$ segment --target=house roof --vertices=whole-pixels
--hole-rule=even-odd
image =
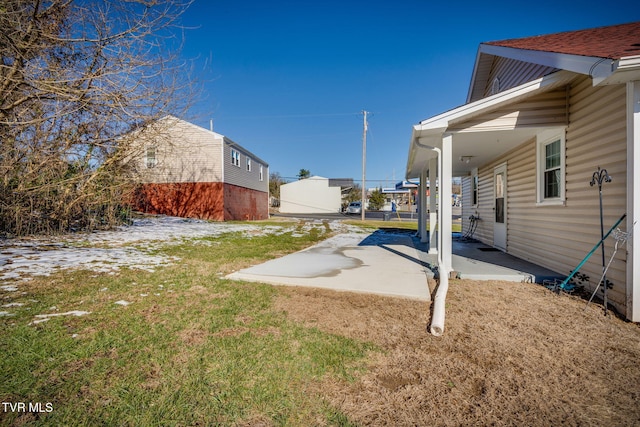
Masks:
[[[522,101],[565,86],[581,75],[590,77],[594,86],[600,85],[623,84],[630,81],[640,80],[640,22],[526,38],[483,43],[479,47],[468,97],[466,104],[422,121],[413,127],[406,172],[408,178],[418,177],[430,160],[436,158],[444,136],[455,138],[452,155],[461,160],[453,165],[454,176],[465,172],[484,163],[501,152],[505,152],[550,126],[518,125],[519,112],[506,121],[507,115],[501,117],[501,122],[493,122],[493,113],[501,109],[512,108]],[[547,67],[542,76],[489,96],[484,93],[496,57],[515,60]],[[474,131],[465,126],[470,120],[481,121],[486,120],[487,124],[482,131]],[[463,158],[470,159],[462,163]]]
[[[485,44],[490,45],[538,51],[542,51],[584,56],[614,59],[618,59],[631,56],[640,55],[640,21],[625,24],[544,35],[498,41],[486,42]]]
[[[344,187],[353,187],[354,183],[354,182],[353,178],[329,178],[329,186]]]
[[[480,43],[466,102],[472,102],[484,96],[495,58],[500,57],[549,67],[549,71],[565,70],[591,77],[593,85],[619,84],[640,78],[640,21],[632,23],[545,35]]]

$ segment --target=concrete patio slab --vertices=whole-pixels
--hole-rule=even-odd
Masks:
[[[501,251],[474,240],[465,240],[454,235],[452,250],[452,267],[460,279],[485,280],[498,280],[522,282],[541,283],[545,280],[564,279],[564,275],[558,273]],[[437,254],[428,254],[429,248],[429,243],[416,243],[417,250],[421,253],[424,261],[437,266]]]
[[[433,275],[426,264],[422,262],[414,244],[411,234],[377,231],[371,234],[353,233],[337,235],[303,251],[298,252],[232,273],[226,278],[280,285],[302,286],[394,296],[429,301],[430,295],[427,278]]]
[[[337,235],[307,249],[226,275],[229,279],[259,282],[278,285],[302,286],[403,297],[429,301],[431,296],[427,278],[432,278],[437,270],[437,255],[429,253],[429,244],[420,242],[413,231],[389,228],[370,233],[347,233]],[[485,280],[497,280],[541,283],[545,279],[564,278],[560,274],[497,250],[476,241],[463,241],[454,238],[452,264],[454,270],[460,279]]]

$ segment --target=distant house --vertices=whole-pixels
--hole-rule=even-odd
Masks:
[[[418,195],[417,190],[419,185],[415,182],[405,180],[397,183],[392,187],[382,188],[382,192],[385,196],[386,200],[383,210],[393,210],[394,206],[399,211],[414,211],[413,202]],[[428,194],[428,184],[426,190]]]
[[[635,236],[640,235],[640,92],[640,22],[627,24],[510,40],[482,43],[478,50],[466,104],[422,121],[413,127],[405,176],[438,183],[438,193],[443,200],[451,198],[451,177],[462,177],[463,230],[468,228],[471,215],[478,219],[474,237],[498,249],[566,275],[577,266],[601,238],[598,186],[589,185],[599,167],[607,170],[613,180],[602,185],[605,233],[626,212],[627,218],[619,227],[629,233],[635,225]],[[640,245],[628,244],[619,250],[607,274],[613,286],[608,292],[609,301],[630,320],[640,322]],[[580,270],[589,276],[588,290],[594,291],[604,270],[599,249]],[[444,232],[437,248],[442,256],[441,271],[451,271],[452,234]],[[446,202],[441,206],[440,229],[451,230],[451,206]],[[615,240],[609,237],[605,246],[606,262],[613,253]],[[421,231],[425,235],[426,209],[420,203]],[[433,212],[430,221],[437,221]]]
[[[139,131],[141,148],[137,166],[141,183],[133,201],[134,208],[143,212],[222,221],[227,220],[255,220],[268,218],[268,192],[269,166],[264,160],[225,136],[195,125],[172,116],[167,116]]]
[[[280,190],[280,213],[328,213],[332,212],[336,213],[340,212],[341,206],[341,182],[333,181],[327,178],[317,176],[313,176],[308,178],[281,185]]]

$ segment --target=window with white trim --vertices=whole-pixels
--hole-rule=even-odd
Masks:
[[[145,152],[146,160],[146,167],[149,168],[154,168],[157,164],[157,147],[153,146],[150,146],[146,148],[146,154]]]
[[[565,139],[564,130],[556,131],[552,133],[548,131],[538,135],[537,142],[537,204],[560,204],[564,203],[565,197]]]
[[[259,179],[260,181],[264,181],[263,166],[264,165],[260,165],[259,170]]]
[[[239,167],[240,165],[240,153],[236,150],[232,149],[231,152],[231,164]]]
[[[246,169],[249,173],[251,170],[251,158],[247,156],[246,161]]]

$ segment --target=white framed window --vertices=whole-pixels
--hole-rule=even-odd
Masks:
[[[146,148],[145,158],[146,156],[146,167],[149,168],[153,168],[157,166],[157,147],[153,146],[150,146]]]
[[[479,202],[479,185],[478,170],[479,169],[475,168],[472,170],[471,177],[471,202],[472,206],[477,206]]]
[[[249,173],[251,170],[251,158],[247,156],[246,161],[246,169]]]
[[[565,152],[565,131],[563,127],[562,129],[550,130],[543,132],[537,136],[537,204],[541,205],[564,204],[565,200],[565,161],[566,157]]]
[[[259,179],[260,181],[264,181],[263,166],[264,165],[260,165],[259,168]]]
[[[234,165],[240,167],[240,154],[237,150],[233,149],[231,151],[231,161],[232,165]]]

